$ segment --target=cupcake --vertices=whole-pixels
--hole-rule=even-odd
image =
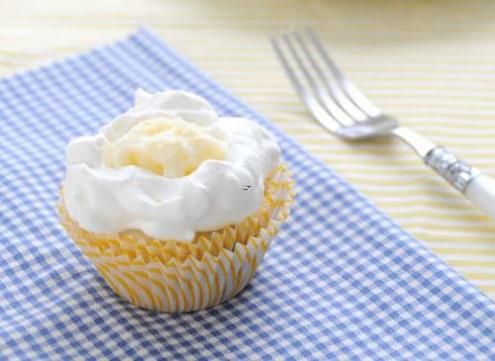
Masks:
[[[253,122],[244,118],[219,117],[205,99],[190,93],[175,90],[151,94],[138,88],[133,107],[101,128],[97,135],[74,138],[68,145],[66,156],[67,173],[63,181],[59,206],[62,224],[70,236],[117,295],[139,307],[164,312],[179,312],[199,310],[217,305],[241,292],[250,281],[283,221],[287,218],[292,197],[292,181],[286,166],[280,162],[280,150],[274,138],[265,130]]]

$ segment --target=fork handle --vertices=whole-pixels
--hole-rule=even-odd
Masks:
[[[429,166],[445,179],[488,215],[495,220],[495,181],[487,175],[462,160],[446,149],[435,144],[409,128],[403,127],[397,127],[390,132],[400,139],[414,150],[424,161]]]
[[[495,181],[490,177],[476,168],[473,167],[466,162],[458,158],[452,153],[446,149],[440,146],[436,146],[429,150],[423,158],[426,164],[432,168],[452,185],[461,192],[476,205],[488,215],[495,219]]]
[[[492,178],[485,174],[481,173],[473,179],[467,186],[465,193],[466,197],[469,199],[481,209],[488,215],[495,219],[495,182]]]

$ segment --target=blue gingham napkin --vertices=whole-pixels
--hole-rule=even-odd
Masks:
[[[1,227],[0,234],[0,357],[16,359],[70,359],[74,358],[155,359],[333,359],[495,359],[495,305],[476,289],[400,228],[353,188],[261,116],[206,77],[149,31],[140,30],[127,39],[45,67],[0,80]],[[95,132],[101,125],[131,105],[133,93],[137,87],[153,90],[176,88],[192,91],[206,97],[220,113],[248,117],[256,120],[276,135],[298,184],[299,194],[291,217],[269,251],[251,286],[235,299],[213,309],[190,314],[158,314],[135,308],[116,297],[59,226],[55,206],[64,169],[64,149],[69,138]]]

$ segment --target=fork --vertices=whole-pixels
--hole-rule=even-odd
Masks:
[[[284,33],[271,38],[271,44],[287,76],[301,99],[314,118],[325,128],[337,136],[347,140],[363,140],[387,136],[393,136],[398,138],[414,150],[423,161],[488,215],[495,219],[495,181],[484,173],[458,158],[444,147],[435,144],[412,130],[400,125],[398,119],[385,113],[377,107],[348,79],[331,58],[316,34],[309,27]]]

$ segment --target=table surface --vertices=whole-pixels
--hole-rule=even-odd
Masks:
[[[0,75],[9,75],[122,37],[141,26],[149,27],[215,79],[237,94],[341,174],[407,230],[421,240],[490,296],[495,298],[495,223],[482,215],[463,198],[422,164],[411,151],[397,141],[389,139],[349,144],[330,135],[309,116],[294,93],[276,61],[268,42],[269,35],[299,25],[310,25],[322,36],[337,61],[363,91],[388,112],[399,116],[404,124],[446,146],[489,174],[495,176],[495,4],[490,0],[445,0],[404,2],[393,0],[317,0],[295,1],[258,0],[246,1],[230,0],[132,1],[126,0],[42,1],[2,0],[0,16]]]

